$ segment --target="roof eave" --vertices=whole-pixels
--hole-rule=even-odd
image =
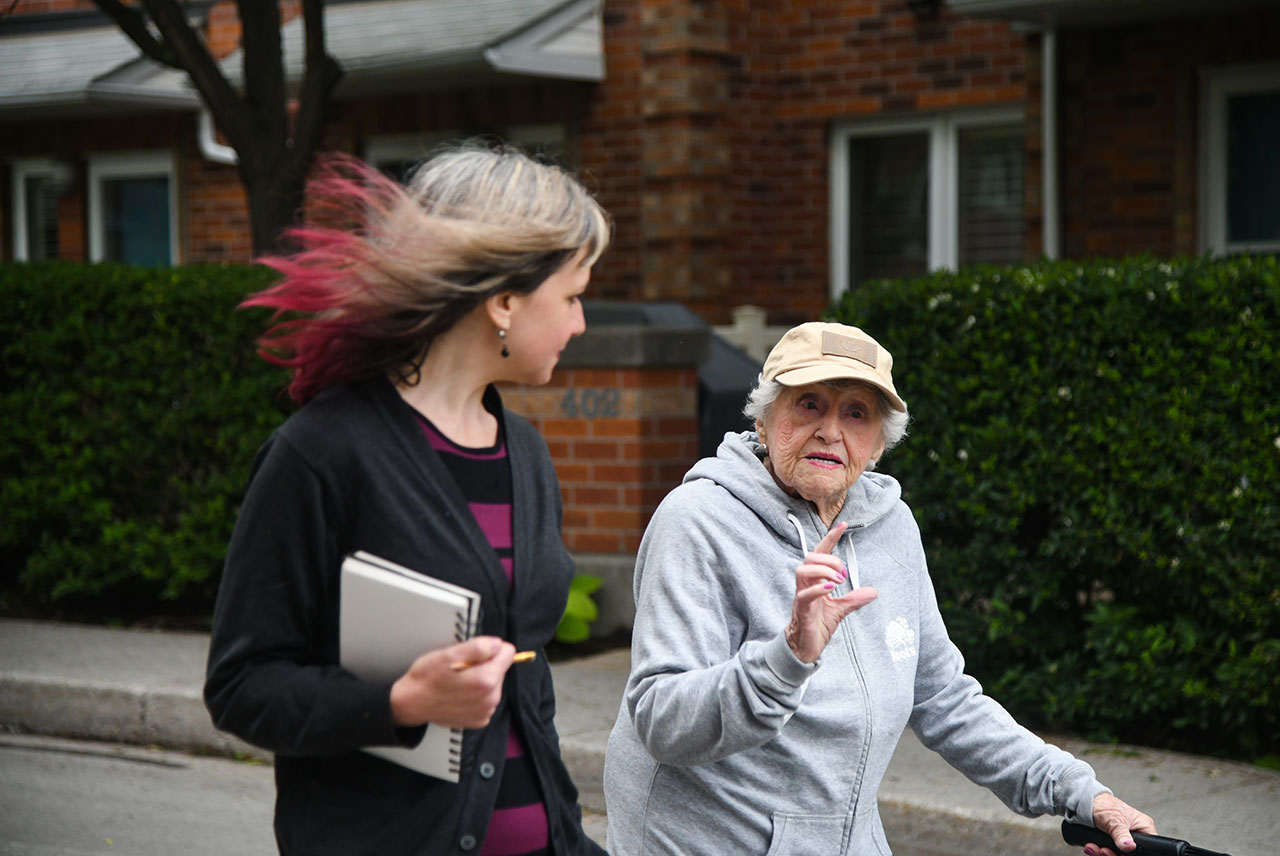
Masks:
[[[148,109],[193,111],[201,108],[202,102],[197,92],[193,90],[151,89],[120,84],[98,84],[91,86],[87,93],[89,102],[139,107]]]
[[[599,82],[605,79],[604,57],[572,57],[568,56],[554,57],[534,57],[520,51],[505,50],[501,47],[491,47],[484,50],[484,58],[493,69],[502,72],[537,77]]]
[[[429,74],[438,79],[426,83],[427,88],[434,88],[441,82],[478,79],[488,76],[514,75],[545,78],[596,81],[604,80],[605,73],[600,19],[602,0],[564,0],[544,14],[525,22],[488,43],[472,43],[451,51],[388,58],[384,51],[355,57],[335,55],[345,74],[339,86],[338,96],[367,91],[373,84],[422,87],[425,81],[414,79]],[[242,53],[238,50],[220,60],[224,73],[238,89],[243,83]],[[287,64],[286,73],[291,86],[299,86],[304,70],[293,61]],[[295,20],[287,26],[297,28],[301,24]]]
[[[1274,0],[943,0],[952,11],[967,17],[994,17],[1045,28],[1105,26],[1146,21],[1166,20],[1173,17],[1209,16],[1267,6]]]
[[[599,82],[605,80],[602,22],[602,3],[598,0],[570,0],[546,15],[495,41],[484,50],[484,58],[494,69],[502,72],[542,77]]]
[[[38,119],[53,116],[60,118],[83,117],[122,112],[121,108],[143,112],[181,111],[190,112],[200,109],[201,102],[194,92],[189,95],[177,95],[168,91],[159,92],[142,90],[135,88],[91,87],[0,96],[0,121],[8,120]]]

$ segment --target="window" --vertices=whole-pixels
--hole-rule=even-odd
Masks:
[[[35,261],[59,258],[59,240],[58,199],[70,184],[71,174],[69,166],[49,159],[27,159],[13,162],[13,177],[12,210],[14,259],[18,261]]]
[[[1245,252],[1280,252],[1280,160],[1276,155],[1280,131],[1280,63],[1208,71],[1204,77],[1201,179],[1201,249],[1218,254]]]
[[[176,181],[176,169],[172,154],[166,151],[129,153],[91,156],[88,169],[89,195],[89,248],[91,261],[118,261],[133,264],[164,266],[179,263]]]
[[[893,277],[921,273],[928,268],[928,136],[916,133],[858,137],[849,141],[849,266],[860,278]]]
[[[456,140],[457,136],[444,133],[416,134],[382,136],[370,140],[365,146],[364,155],[365,161],[404,183],[413,167],[429,156],[435,148],[451,140]]]
[[[1025,259],[1024,175],[1025,151],[1024,131],[1021,126],[996,125],[990,127],[960,128],[958,136],[958,229],[957,260],[959,265],[981,262],[996,264],[1017,264]]]
[[[831,259],[833,296],[866,279],[918,275],[936,269],[978,262],[1005,264],[1023,261],[1026,232],[1023,195],[1025,160],[1023,120],[1017,111],[999,110],[903,120],[848,123],[834,129],[831,150]]]
[[[443,144],[467,139],[469,134],[458,132],[435,132],[420,134],[388,135],[372,138],[364,147],[364,160],[403,182],[415,166],[430,156],[434,149]],[[506,129],[499,135],[485,135],[489,137],[498,137],[519,147],[533,155],[544,155],[555,160],[563,160],[565,144],[565,130],[560,124],[515,125]]]

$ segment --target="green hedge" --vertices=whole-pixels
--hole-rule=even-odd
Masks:
[[[900,479],[921,525],[945,616],[974,673],[1025,722],[1095,736],[1253,759],[1280,753],[1280,271],[1272,257],[1223,261],[1051,263],[1016,269],[979,268],[915,280],[864,285],[832,308],[839,320],[865,327],[895,354],[895,379],[913,411],[912,435],[881,464]],[[52,263],[0,265],[4,373],[0,396],[0,608],[11,613],[126,619],[186,609],[206,617],[252,454],[288,411],[284,373],[256,358],[252,342],[264,327],[265,311],[235,311],[238,300],[269,282],[271,271],[243,266],[201,266],[166,270]]]
[[[210,609],[221,562],[253,453],[286,413],[285,374],[256,357],[253,342],[264,326],[265,312],[235,310],[242,297],[265,286],[274,274],[263,267],[199,266],[171,269],[62,263],[0,264],[0,294],[4,377],[0,395],[0,466],[5,474],[0,493],[0,586],[7,611],[46,615],[132,619],[158,612],[207,614]]]
[[[864,327],[893,353],[895,381],[912,410],[912,433],[881,467],[899,478],[921,527],[944,615],[974,674],[1024,722],[1099,737],[1276,762],[1280,729],[1280,266],[1274,257],[1221,260],[1058,262],[1015,268],[980,267],[903,282],[874,282],[846,295],[830,310],[834,319]]]

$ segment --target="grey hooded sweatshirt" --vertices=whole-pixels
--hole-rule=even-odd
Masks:
[[[910,725],[925,744],[1020,815],[1060,814],[1090,825],[1093,797],[1105,791],[1089,766],[1024,729],[965,672],[963,657],[949,638],[938,609],[917,526],[893,477],[865,472],[853,485],[838,518],[850,525],[835,552],[847,563],[851,577],[835,590],[841,595],[857,584],[877,587],[879,598],[845,618],[816,665],[803,664],[783,639],[795,592],[794,568],[827,531],[811,503],[784,495],[761,462],[763,447],[748,433],[726,435],[715,457],[699,461],[656,510],[639,549],[634,583],[637,611],[632,640],[632,670],[607,750],[604,781],[609,819],[608,848],[614,856],[646,854],[890,855],[877,807],[877,790],[904,727]]]

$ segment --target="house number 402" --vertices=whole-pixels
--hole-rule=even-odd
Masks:
[[[561,410],[566,417],[591,419],[598,418],[612,418],[618,416],[620,394],[618,388],[592,388],[576,389],[571,387],[566,390],[561,402]]]

